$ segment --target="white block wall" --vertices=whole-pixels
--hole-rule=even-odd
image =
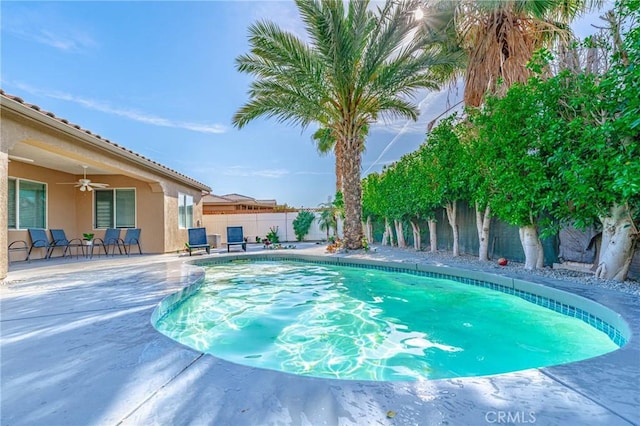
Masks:
[[[278,234],[281,242],[295,242],[296,238],[292,224],[299,212],[284,212],[282,213],[258,213],[236,214],[208,215],[203,215],[203,225],[207,230],[207,234],[217,234],[221,235],[222,244],[226,244],[226,230],[227,226],[242,226],[243,230],[244,236],[248,238],[248,243],[254,243],[256,237],[265,238],[271,227],[278,226]],[[303,241],[318,241],[326,239],[326,231],[320,230],[318,222],[319,214],[316,213],[316,219],[312,223],[309,232]],[[341,233],[341,226],[339,230]],[[333,231],[329,233],[332,235]]]

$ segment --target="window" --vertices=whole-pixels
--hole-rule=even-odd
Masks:
[[[178,223],[180,229],[184,229],[193,227],[193,196],[185,194],[179,193],[178,196]]]
[[[8,229],[46,228],[46,184],[20,179],[8,179]]]
[[[136,218],[135,189],[118,189],[100,190],[96,189],[94,198],[95,204],[95,215],[94,226],[97,229],[112,228],[135,228]]]

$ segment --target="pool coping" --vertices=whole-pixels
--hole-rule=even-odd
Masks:
[[[202,268],[193,265],[185,258],[163,255],[156,258],[116,259],[103,267],[63,264],[60,269],[10,275],[11,284],[0,287],[1,318],[0,351],[2,358],[0,424],[246,424],[362,424],[443,424],[454,425],[512,423],[611,425],[640,424],[637,408],[640,404],[640,297],[573,282],[530,276],[525,271],[502,275],[487,271],[461,269],[464,274],[490,273],[499,280],[526,281],[546,291],[564,290],[610,309],[627,322],[631,333],[627,345],[603,356],[564,365],[484,377],[403,382],[367,382],[309,378],[233,364],[189,349],[160,334],[151,326],[150,317],[161,300],[190,286],[203,276]],[[325,261],[347,261],[382,262],[390,267],[431,268],[398,255],[391,262],[385,253],[326,255],[310,253]],[[245,258],[254,254],[216,254],[198,257],[203,260]],[[260,252],[259,256],[287,257],[292,254]],[[452,271],[451,266],[437,265]]]

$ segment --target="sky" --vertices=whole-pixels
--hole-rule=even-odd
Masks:
[[[0,85],[7,94],[18,96],[111,141],[208,185],[216,195],[235,193],[261,199],[273,199],[293,207],[317,207],[335,193],[334,155],[320,156],[310,138],[314,128],[303,129],[271,119],[258,119],[239,130],[232,125],[232,116],[248,99],[248,89],[253,77],[236,71],[235,58],[249,51],[248,27],[259,20],[271,21],[303,38],[304,30],[293,1],[108,1],[104,2],[82,1],[0,1],[1,24],[0,43]],[[382,120],[371,127],[362,161],[363,176],[397,160],[403,155],[416,149],[424,141],[427,124],[461,99],[461,89],[454,87],[442,91],[417,93],[414,100],[422,112],[417,122]],[[581,38],[596,31],[590,24],[598,22],[598,13],[591,13],[574,24],[573,29]]]

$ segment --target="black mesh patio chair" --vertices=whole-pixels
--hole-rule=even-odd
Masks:
[[[28,261],[28,258],[29,246],[27,242],[23,240],[16,240],[9,244],[8,249],[8,262],[10,265],[12,260],[11,257],[11,253],[14,252],[20,251],[24,251],[26,255],[25,261]]]
[[[31,244],[26,258],[27,262],[29,260],[31,255],[34,248],[40,249],[41,248],[45,250],[44,254],[43,259],[48,259],[50,255],[53,246],[52,245],[49,240],[45,229],[39,228],[28,228],[28,232],[31,240]]]
[[[120,245],[120,236],[121,230],[114,228],[108,228],[105,233],[104,238],[94,238],[93,243],[91,249],[91,253],[90,257],[93,257],[95,247],[102,248],[108,257],[110,246],[112,251],[112,255],[115,255],[115,249],[117,248],[120,254],[122,254],[122,249]],[[100,253],[98,250],[98,257]]]
[[[83,243],[81,239],[77,238],[70,240],[67,239],[64,229],[50,229],[50,233],[53,241],[52,240],[49,256],[50,258],[52,256],[53,252],[56,248],[63,248],[62,258],[66,256],[68,252],[72,257],[71,248],[76,248],[76,257],[78,257],[79,249],[84,251]]]
[[[122,248],[127,256],[129,256],[131,252],[131,245],[137,245],[140,255],[142,252],[139,239],[140,237],[141,229],[137,228],[131,228],[126,231],[124,238],[119,240],[119,243]]]

